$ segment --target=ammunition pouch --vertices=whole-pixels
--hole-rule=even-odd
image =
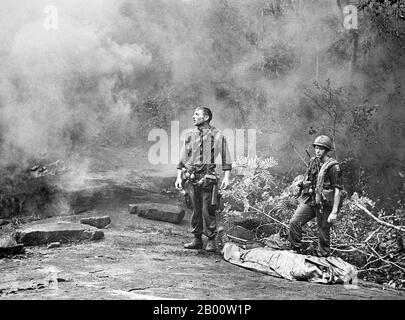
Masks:
[[[302,191],[302,196],[304,197],[308,197],[312,196],[314,192],[314,188],[310,185],[305,185],[307,186],[303,186]]]
[[[200,187],[205,190],[212,190],[213,186],[217,184],[218,180],[218,178],[215,173],[211,174],[211,173],[204,174],[187,171],[183,171],[182,176],[182,180],[193,185],[196,185]]]
[[[216,186],[217,184],[217,179],[216,175],[211,174],[207,174],[203,176],[203,178],[198,182],[200,182],[200,186],[205,190],[211,190],[215,184]]]
[[[322,200],[324,205],[328,206],[333,207],[334,202],[334,198],[335,190],[333,189],[326,189],[322,190]]]

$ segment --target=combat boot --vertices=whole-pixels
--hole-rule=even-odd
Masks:
[[[209,239],[206,246],[205,250],[208,252],[215,252],[216,250],[216,244],[214,239]]]
[[[184,244],[184,248],[189,249],[202,249],[203,245],[202,237],[200,236],[195,235],[195,236],[192,242]]]

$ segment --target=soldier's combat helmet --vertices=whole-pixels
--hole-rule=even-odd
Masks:
[[[319,135],[314,141],[312,145],[315,147],[315,146],[319,146],[324,147],[330,151],[332,148],[332,139],[329,137],[325,135]]]

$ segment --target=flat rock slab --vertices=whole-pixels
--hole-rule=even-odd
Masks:
[[[56,223],[49,223],[33,225],[20,229],[15,232],[15,238],[17,243],[27,245],[39,245],[57,242],[65,243],[74,242],[85,240],[98,240],[104,238],[104,233],[96,228],[77,223],[61,222]]]
[[[93,226],[99,229],[102,229],[109,225],[111,222],[111,218],[108,216],[104,216],[100,217],[91,217],[79,219],[81,224],[86,224],[92,226]]]
[[[21,244],[17,244],[15,245],[8,246],[6,247],[1,247],[0,245],[0,258],[7,257],[5,256],[15,255],[19,254],[24,253],[24,246]]]
[[[184,209],[180,207],[168,204],[152,203],[142,203],[138,204],[133,204],[129,205],[129,214],[136,214],[141,217],[149,219],[169,222],[177,224],[181,222],[184,217],[185,213]]]

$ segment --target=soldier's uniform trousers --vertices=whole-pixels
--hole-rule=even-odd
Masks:
[[[214,240],[217,232],[216,215],[216,206],[211,204],[212,198],[213,184],[207,187],[202,188],[204,187],[188,182],[186,184],[191,201],[193,210],[191,220],[191,233],[196,235],[200,235],[205,234],[210,240]]]
[[[301,203],[297,208],[295,212],[290,221],[289,228],[289,240],[294,249],[300,250],[302,246],[301,239],[302,241],[302,227],[309,221],[316,217],[317,221],[319,245],[318,250],[318,254],[322,256],[330,256],[330,228],[331,224],[327,222],[328,217],[332,210],[331,206],[323,206],[323,212],[321,212],[317,206],[312,206],[306,203]]]

